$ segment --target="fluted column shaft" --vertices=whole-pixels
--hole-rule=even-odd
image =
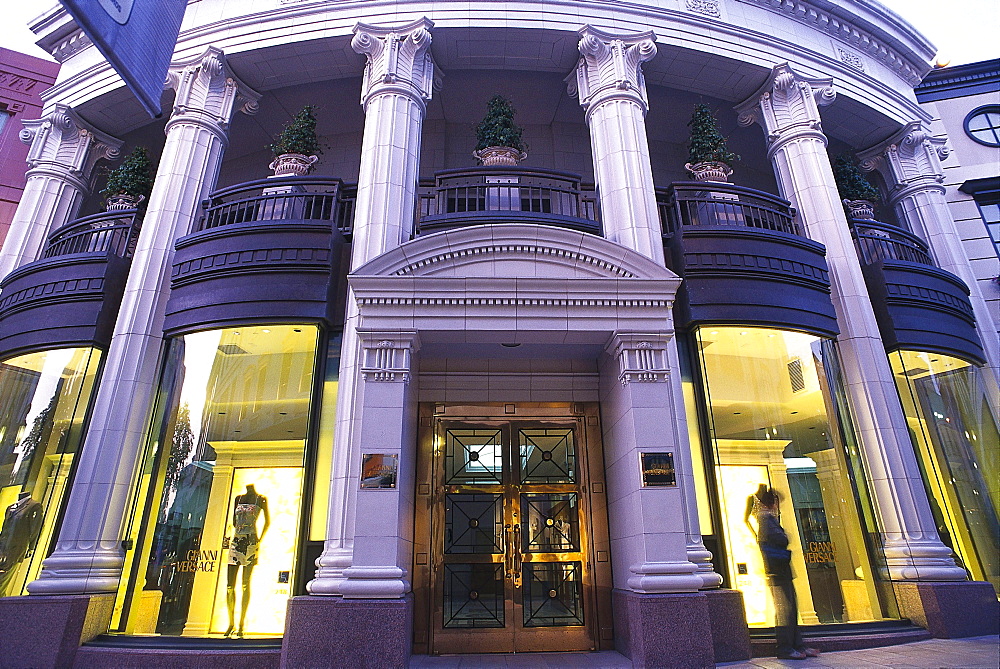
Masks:
[[[67,223],[77,214],[81,201],[89,192],[89,180],[96,161],[103,158],[117,159],[122,142],[95,129],[85,122],[69,106],[55,105],[54,109],[40,119],[24,121],[24,128],[19,135],[21,140],[30,144],[25,187],[0,254],[0,280],[18,267],[40,258],[47,237],[51,232]]]
[[[582,30],[579,45],[581,56],[570,85],[570,93],[579,95],[590,131],[595,178],[600,197],[601,215],[605,237],[660,263],[664,262],[662,235],[656,204],[645,122],[648,105],[641,64],[656,56],[656,46],[652,32],[622,36],[604,33],[588,26]]]
[[[835,97],[831,80],[809,80],[796,75],[787,64],[776,66],[766,85],[738,107],[741,125],[760,123],[767,134],[768,150],[781,192],[796,208],[809,238],[825,244],[831,284],[831,296],[841,332],[837,339],[848,398],[862,447],[871,487],[876,499],[889,577],[905,580],[964,580],[967,574],[952,561],[951,552],[939,539],[924,488],[894,380],[876,322],[859,261],[834,180],[819,116],[819,106],[831,103]]]
[[[429,52],[433,22],[423,19],[399,27],[356,26],[352,47],[367,58],[362,87],[362,103],[366,113],[354,221],[351,270],[411,239],[415,217],[422,125],[433,89],[434,65]],[[364,352],[358,330],[360,318],[353,291],[349,288],[343,338],[327,533],[324,551],[317,560],[316,578],[307,585],[312,595],[343,595],[361,597],[400,597],[410,589],[405,567],[398,567],[398,542],[362,539],[361,560],[354,569],[356,516],[358,512],[359,463],[362,454],[365,380],[362,367]],[[405,412],[413,400],[408,375],[405,383],[395,389],[402,393],[393,400]],[[344,585],[350,576],[360,583]],[[389,514],[398,520],[399,509]]]
[[[152,411],[163,345],[162,327],[169,290],[174,241],[189,231],[201,204],[214,185],[227,141],[229,118],[237,105],[254,112],[258,95],[237,80],[225,64],[222,52],[211,47],[202,57],[170,69],[170,82],[177,91],[173,112],[166,126],[166,139],[130,272],[83,447],[78,456],[77,470],[54,553],[44,561],[40,578],[27,586],[32,594],[112,593],[117,587],[125,559],[120,543],[124,516],[143,450],[145,430]]]
[[[1000,341],[997,331],[999,324],[993,319],[980,286],[971,268],[947,201],[943,170],[940,161],[949,155],[944,139],[931,137],[921,122],[915,121],[904,126],[899,132],[884,143],[860,154],[863,169],[878,171],[890,186],[889,203],[895,208],[899,220],[927,242],[938,266],[962,279],[968,287],[977,327],[987,362],[987,387],[994,414],[1000,415]]]

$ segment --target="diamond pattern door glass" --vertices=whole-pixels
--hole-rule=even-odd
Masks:
[[[502,496],[498,494],[447,494],[446,498],[445,511],[445,554],[503,554],[502,535],[503,520],[502,515]]]
[[[496,429],[448,429],[445,434],[445,485],[496,485],[503,483],[503,460],[501,431]]]
[[[566,563],[524,563],[523,568],[523,623],[525,627],[544,627],[584,625],[581,574],[581,566],[579,562]]]
[[[504,581],[503,564],[483,563],[481,564],[444,564],[444,628],[501,628],[505,627],[504,612]]]
[[[576,447],[574,441],[574,432],[572,428],[531,428],[518,430],[521,477],[521,482],[525,484],[541,484],[576,483],[577,474]]]
[[[579,514],[577,493],[558,493],[556,494],[525,494],[521,496],[521,509],[525,530],[522,534],[523,552],[563,552],[579,550]]]

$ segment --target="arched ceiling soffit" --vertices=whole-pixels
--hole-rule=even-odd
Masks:
[[[595,9],[589,18],[594,25],[613,32],[653,29],[657,36],[658,56],[643,66],[647,85],[685,91],[737,104],[756,90],[778,62],[791,61],[804,76],[834,76],[841,99],[855,101],[843,115],[845,122],[831,124],[847,131],[840,139],[852,145],[868,146],[847,121],[851,118],[872,128],[877,139],[887,136],[903,122],[923,114],[913,101],[873,77],[860,75],[843,62],[787,40],[727,24],[711,26],[712,30],[692,30],[705,20],[697,15],[644,7],[644,18],[662,15],[664,20],[633,24],[623,19],[624,9],[607,10],[607,27],[598,22],[602,14]],[[361,17],[356,11],[349,20],[321,22],[322,14],[334,15],[337,3],[325,3],[321,12],[317,2],[287,3],[286,8],[298,6],[300,15],[313,14],[315,20],[303,22],[301,32],[270,41],[259,38],[267,31],[259,20],[253,32],[239,32],[239,18],[184,31],[178,47],[179,56],[203,48],[205,41],[233,23],[225,39],[212,41],[226,51],[233,71],[252,87],[261,92],[360,75],[364,60],[350,48],[351,29],[357,20],[378,23],[380,17]],[[468,17],[437,16],[432,51],[446,87],[448,71],[504,69],[569,74],[577,61],[579,13],[549,22],[525,19],[525,27],[512,26],[513,19],[504,20],[502,27],[468,27]],[[83,118],[118,136],[150,121],[121,87],[76,106]],[[66,96],[55,90],[51,95],[87,98],[88,92],[82,89]],[[68,94],[72,79],[55,87]],[[279,13],[276,9],[268,19],[278,22]]]
[[[680,282],[677,275],[642,255],[603,238],[560,228],[518,224],[503,224],[467,227],[419,237],[368,262],[352,273],[357,276],[462,278],[471,276],[478,277],[553,279],[667,280]]]

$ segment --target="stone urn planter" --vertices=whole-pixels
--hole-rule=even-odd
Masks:
[[[686,163],[685,168],[694,178],[697,181],[721,182],[726,183],[734,171],[726,163],[717,161],[704,161],[695,163]]]
[[[132,195],[125,193],[119,193],[119,194],[111,196],[106,199],[106,211],[117,211],[133,209],[137,208],[141,202],[145,200],[145,195]]]
[[[852,219],[861,220],[874,220],[874,206],[872,202],[864,199],[854,200],[844,199],[842,202],[847,208]]]
[[[298,153],[285,153],[276,157],[269,165],[269,169],[274,170],[274,177],[295,176],[303,176],[307,175],[313,164],[318,161],[318,156],[314,155],[306,155]]]
[[[484,166],[517,166],[520,161],[527,158],[527,153],[512,147],[502,146],[490,146],[473,152],[473,156],[481,161]]]

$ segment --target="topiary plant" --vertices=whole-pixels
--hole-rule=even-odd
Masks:
[[[720,132],[718,128],[718,122],[709,105],[701,103],[696,105],[691,119],[688,124],[692,129],[690,138],[688,164],[694,164],[705,162],[719,162],[730,164],[741,159],[727,148],[727,139]]]
[[[145,198],[149,196],[153,185],[154,179],[151,173],[151,165],[146,147],[135,147],[119,166],[109,172],[107,184],[100,194],[106,197],[113,197],[124,194],[139,198]]]
[[[833,165],[834,178],[841,198],[851,201],[865,200],[873,203],[879,201],[880,195],[878,190],[861,172],[854,158],[849,154],[843,154],[835,158]]]
[[[509,147],[523,153],[526,149],[522,138],[522,129],[514,121],[515,110],[510,100],[500,95],[495,95],[487,102],[487,114],[476,129],[477,139],[476,151],[492,147]]]
[[[282,131],[275,138],[275,142],[269,146],[275,157],[290,153],[311,156],[321,154],[322,152],[316,133],[317,120],[314,114],[315,107],[306,104],[295,116],[292,120],[285,124]]]

